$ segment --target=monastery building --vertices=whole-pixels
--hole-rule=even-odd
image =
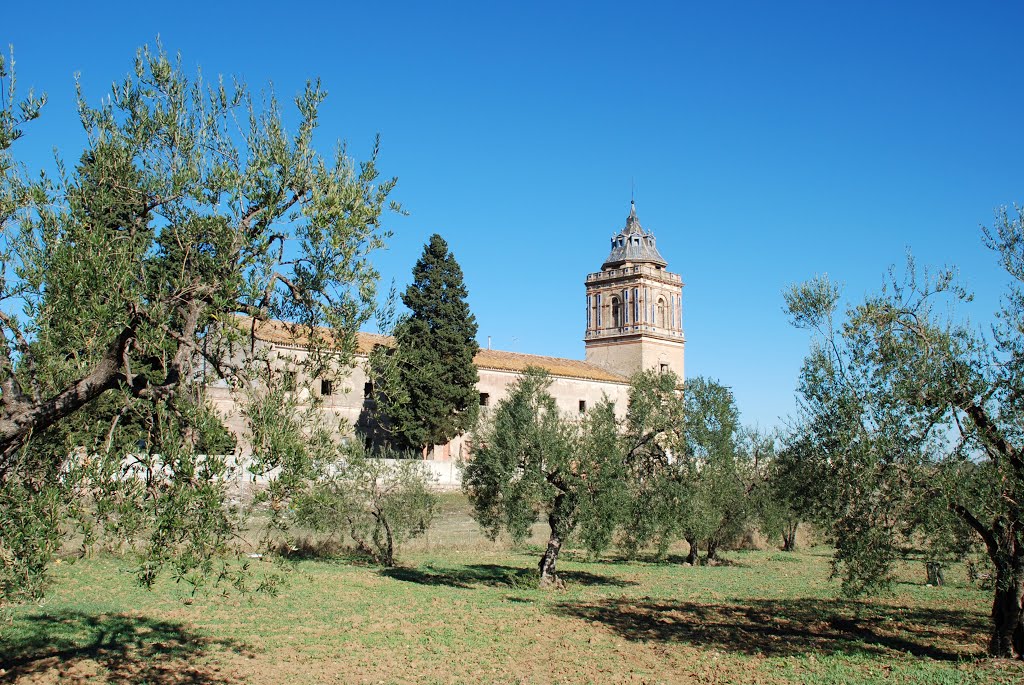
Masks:
[[[667,270],[667,262],[658,251],[653,233],[643,230],[632,204],[624,228],[611,238],[611,252],[599,271],[586,275],[585,360],[566,359],[481,348],[474,360],[479,373],[478,392],[482,411],[497,404],[529,365],[548,370],[553,380],[549,390],[564,413],[582,413],[606,396],[614,402],[621,417],[627,407],[629,375],[644,369],[671,371],[683,379],[685,338],[682,317],[682,277]],[[339,385],[326,380],[312,383],[313,391],[320,394],[325,409],[372,441],[378,431],[369,418],[371,388],[366,370],[368,354],[375,346],[392,342],[387,336],[359,332],[353,370]],[[274,348],[280,355],[295,358],[306,353],[301,344],[296,344],[288,327],[280,322],[264,322],[255,329],[257,338]],[[227,426],[241,437],[243,430],[231,393],[226,388],[210,387],[210,398],[226,419]],[[443,463],[462,457],[466,441],[462,435],[446,445],[435,446],[428,457]]]

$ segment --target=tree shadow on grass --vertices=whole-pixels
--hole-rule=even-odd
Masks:
[[[609,575],[592,574],[584,571],[560,570],[557,575],[569,586],[575,585],[590,586],[618,587],[637,586],[638,582],[625,580]]]
[[[744,568],[750,568],[750,565],[731,556],[720,555],[714,559],[708,559],[704,556],[699,557],[696,565],[700,567],[713,568],[723,567]],[[668,554],[663,557],[658,557],[654,555],[640,559],[649,563],[676,566],[693,566],[687,562],[687,556],[680,554]]]
[[[812,653],[881,654],[907,653],[939,660],[955,660],[981,656],[988,626],[985,617],[959,610],[888,607],[852,601],[809,599],[752,600],[734,604],[707,604],[638,598],[634,599],[612,599],[586,604],[562,603],[553,609],[561,615],[604,624],[627,640],[642,642],[681,642],[751,655],[792,656]]]
[[[638,563],[669,567],[669,566],[690,567],[686,555],[673,553],[661,555],[654,552],[643,552],[630,556],[623,554],[614,554],[599,558],[593,558],[585,552],[571,550],[563,553],[559,558],[581,563],[616,565]],[[725,567],[750,568],[750,565],[731,556],[721,555],[713,560],[709,560],[705,557],[700,557],[696,566],[707,567]]]
[[[414,569],[398,567],[380,570],[382,575],[398,580],[426,585],[446,586],[465,589],[483,586],[491,587],[536,588],[538,581],[538,572],[533,568],[520,568],[491,564],[474,564],[452,568],[441,568],[429,566]],[[559,571],[558,575],[568,585],[624,587],[637,584],[614,577],[570,570],[571,571]]]
[[[20,617],[0,636],[0,683],[13,683],[23,678],[50,673],[60,680],[83,680],[104,671],[105,682],[117,683],[188,684],[237,682],[216,672],[216,668],[202,664],[202,657],[212,648],[245,653],[245,645],[232,641],[211,639],[196,634],[176,623],[123,615],[92,615],[70,610]]]

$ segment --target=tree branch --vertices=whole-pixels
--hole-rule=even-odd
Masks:
[[[960,402],[961,409],[969,416],[977,428],[982,441],[990,455],[995,461],[1000,457],[1005,457],[1011,464],[1018,476],[1024,476],[1024,462],[1019,451],[1013,446],[990,418],[983,407],[972,401]]]
[[[59,420],[70,415],[106,391],[114,388],[125,379],[124,368],[127,349],[133,339],[139,322],[137,318],[132,321],[111,341],[103,357],[88,374],[80,378],[49,399],[39,402],[15,404],[10,407],[4,407],[4,412],[0,419],[0,458],[7,458],[17,451],[31,434],[49,427]]]
[[[0,321],[11,333],[14,338],[17,351],[28,366],[30,383],[32,387],[32,399],[38,402],[40,398],[40,392],[35,361],[31,348],[21,332],[17,322],[0,310]],[[7,376],[3,383],[3,389],[5,397],[9,391],[17,402],[24,401],[26,397],[20,383],[16,377],[13,362],[5,340],[0,349],[0,372]]]
[[[952,501],[949,505],[950,510],[962,518],[984,541],[990,556],[994,559],[999,550],[998,549],[999,545],[994,532],[985,527],[967,508]]]

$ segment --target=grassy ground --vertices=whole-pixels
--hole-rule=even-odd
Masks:
[[[561,591],[537,591],[533,581],[537,551],[515,551],[483,540],[474,530],[459,532],[465,521],[456,501],[431,538],[402,555],[403,567],[387,570],[336,561],[300,561],[279,596],[188,597],[185,589],[168,581],[150,593],[135,586],[126,564],[110,557],[57,565],[57,581],[43,605],[20,607],[0,636],[0,682],[227,683],[633,683],[1004,683],[1024,682],[1024,665],[983,659],[989,594],[968,586],[958,568],[947,574],[950,585],[939,589],[923,586],[924,569],[907,567],[892,596],[861,602],[842,601],[828,575],[827,550],[729,553],[730,565],[703,567],[606,560],[593,564],[569,554],[559,563],[568,587]]]

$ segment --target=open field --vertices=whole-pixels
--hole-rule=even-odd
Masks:
[[[188,597],[185,589],[166,580],[151,593],[135,586],[126,563],[107,557],[57,565],[55,586],[43,604],[18,608],[0,635],[0,682],[165,683],[574,683],[834,683],[857,682],[946,683],[1024,683],[1024,665],[983,659],[990,594],[967,585],[960,568],[950,570],[946,588],[923,586],[924,569],[909,566],[891,596],[860,602],[838,599],[836,584],[828,580],[828,551],[821,548],[790,555],[772,551],[727,553],[730,564],[711,568],[609,560],[592,563],[568,553],[560,565],[568,587],[562,591],[539,591],[532,582],[537,555],[529,550],[507,550],[467,533],[464,547],[453,543],[461,519],[455,510],[448,512],[430,542],[402,555],[403,567],[387,570],[337,561],[299,561],[279,596]]]

